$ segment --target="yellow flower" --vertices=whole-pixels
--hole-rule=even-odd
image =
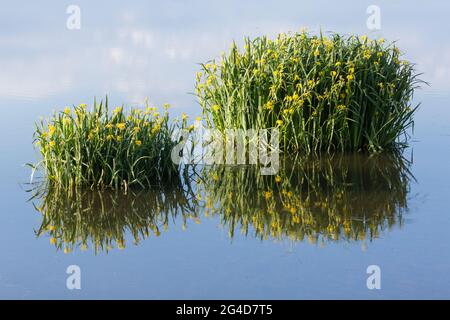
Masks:
[[[121,136],[116,136],[116,140],[120,142],[121,141],[123,140],[123,137]]]
[[[279,126],[283,125],[283,121],[282,120],[278,120],[277,119],[276,124]]]
[[[354,79],[354,75],[353,74],[349,74],[347,77],[348,80],[350,81]]]
[[[123,108],[121,107],[116,107],[113,112],[114,114],[118,114],[118,113],[122,112]]]
[[[196,116],[196,121],[199,122],[203,119],[199,116],[197,118]]]
[[[341,111],[346,109],[346,106],[344,105],[339,105],[338,104],[337,109]]]
[[[348,72],[351,74],[353,74],[355,71],[354,67],[350,67],[352,68],[349,68]]]
[[[71,252],[71,249],[67,247],[64,248],[64,253],[67,254]]]
[[[52,237],[51,239],[50,237],[50,244],[54,245],[55,243],[56,245],[56,238]]]
[[[330,73],[332,77],[334,77],[338,74],[337,73],[336,71],[331,71],[331,73]]]
[[[83,103],[78,105],[80,106],[78,107],[85,109],[87,106],[87,104]]]
[[[384,38],[380,38],[378,41],[378,43],[382,44],[386,41],[385,40]]]
[[[107,130],[108,129],[110,129],[114,126],[113,125],[109,123],[109,124],[106,125]]]
[[[135,134],[140,132],[141,131],[140,127],[137,127],[137,126],[133,128],[133,131]]]
[[[53,140],[49,142],[49,144],[50,148],[54,147],[56,145],[55,140],[54,142]]]
[[[116,127],[120,130],[124,130],[125,128],[125,123],[119,123],[115,125],[117,126]]]
[[[143,142],[139,140],[135,140],[135,144],[138,146],[140,146],[142,143]]]
[[[281,182],[282,178],[278,175],[275,177],[275,181],[278,183]]]
[[[55,231],[56,229],[56,227],[51,225],[46,228],[50,231]]]
[[[55,126],[51,125],[48,125],[48,133],[50,137],[53,135],[56,129]]]
[[[106,136],[106,138],[109,142],[109,140],[113,140],[114,138],[114,136],[110,134]]]
[[[213,111],[218,112],[220,110],[220,106],[218,105],[213,105],[212,108]]]
[[[320,54],[319,50],[316,49],[313,54],[315,55],[313,56],[317,56],[316,57],[320,55]]]
[[[71,113],[71,109],[69,107],[65,107],[64,112],[66,115],[70,115]]]
[[[268,191],[264,192],[264,195],[265,199],[270,199],[272,196],[272,192],[271,191]]]
[[[64,118],[63,121],[64,124],[69,125],[71,123],[71,119],[69,118]]]
[[[274,103],[273,101],[269,101],[268,103],[267,101],[266,108],[266,109],[271,110],[273,109]]]
[[[164,107],[165,110],[168,110],[170,108],[170,104],[168,103],[164,103],[163,107]]]
[[[160,115],[160,113],[158,112],[154,112],[153,116],[156,118],[158,118]]]
[[[360,38],[361,41],[364,42],[366,41],[368,37],[366,35],[362,35]]]
[[[152,133],[156,133],[159,132],[159,131],[161,128],[159,124],[158,124],[154,126],[151,131]]]
[[[188,117],[186,114],[186,113],[183,112],[182,115],[182,120],[186,120]]]
[[[341,65],[341,62],[336,62],[335,66],[338,67]]]

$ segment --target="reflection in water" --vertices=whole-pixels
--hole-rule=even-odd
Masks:
[[[360,240],[377,238],[382,231],[395,225],[401,226],[403,222],[402,216],[407,207],[407,197],[412,176],[408,169],[410,162],[399,156],[380,155],[369,157],[362,155],[343,155],[339,156],[302,159],[296,158],[283,161],[278,176],[262,176],[256,166],[220,166],[191,171],[190,182],[181,186],[139,192],[126,195],[118,192],[74,191],[69,193],[56,189],[42,189],[33,197],[36,209],[42,213],[42,223],[37,232],[37,236],[48,235],[51,243],[68,253],[76,247],[84,249],[91,245],[95,252],[109,250],[114,247],[124,248],[127,233],[132,234],[135,244],[153,234],[157,237],[171,225],[180,221],[184,229],[189,218],[199,223],[200,215],[219,217],[222,225],[229,230],[230,237],[234,237],[236,230],[263,239],[302,241],[306,238],[312,243],[345,240]]]
[[[411,163],[399,156],[381,156],[348,155],[342,156],[302,159],[293,159],[285,162],[277,176],[261,176],[255,167],[242,168],[224,167],[208,170],[203,186],[206,202],[206,214],[210,211],[219,215],[223,224],[228,226],[230,237],[234,236],[235,229],[239,227],[246,236],[250,228],[255,236],[264,239],[272,238],[279,239],[288,238],[295,241],[301,241],[306,238],[312,243],[340,240],[355,240],[374,239],[386,228],[396,225],[402,225],[402,215],[407,207],[407,196],[409,189],[409,182],[412,176],[408,168]]]
[[[195,211],[191,199],[194,197],[189,188],[183,189],[171,187],[163,189],[142,191],[135,193],[126,194],[112,191],[102,191],[80,190],[68,193],[60,189],[47,189],[41,190],[35,196],[35,208],[42,213],[42,224],[36,232],[38,236],[46,234],[50,235],[50,243],[67,253],[79,246],[82,251],[91,246],[96,251],[108,251],[114,247],[121,249],[125,247],[125,238],[127,233],[132,234],[135,245],[151,235],[159,236],[161,232],[167,230],[169,224],[180,215],[185,223],[188,217],[195,217]]]

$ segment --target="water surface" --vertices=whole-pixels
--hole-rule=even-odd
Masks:
[[[33,4],[18,1],[0,6],[0,131],[3,154],[1,158],[0,271],[0,298],[287,298],[450,298],[450,222],[448,204],[450,174],[447,160],[450,155],[450,112],[448,106],[450,95],[450,45],[447,34],[447,16],[450,6],[446,1],[435,1],[432,6],[419,1],[381,2],[382,28],[373,32],[366,27],[368,1],[343,1],[338,5],[327,2],[278,1],[270,4],[252,1],[229,1],[219,4],[203,1],[161,3],[142,1],[132,3],[79,1],[82,15],[81,30],[66,29],[67,3],[40,2]],[[261,177],[252,167],[216,168],[193,174],[193,186],[123,194],[87,191],[69,194],[54,190],[45,190],[29,202],[29,170],[24,164],[37,158],[31,144],[34,121],[69,104],[90,103],[94,98],[108,94],[111,102],[139,105],[147,95],[154,104],[171,103],[173,116],[185,111],[193,118],[201,113],[192,93],[197,65],[225,51],[233,39],[240,41],[243,35],[275,34],[304,27],[316,31],[334,31],[394,39],[430,84],[415,93],[415,102],[421,102],[410,147],[404,153],[404,158],[345,156],[287,163],[281,167],[279,183],[275,177]],[[66,289],[66,267],[74,263],[82,269],[82,290]],[[380,266],[382,273],[382,290],[368,290],[366,268],[374,264]]]

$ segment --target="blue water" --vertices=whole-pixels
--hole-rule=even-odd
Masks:
[[[16,2],[0,3],[0,135],[2,144],[0,194],[1,198],[0,227],[0,298],[193,298],[283,298],[287,299],[308,298],[450,298],[450,221],[448,205],[450,190],[450,121],[448,103],[450,96],[450,45],[446,30],[450,3],[436,0],[432,5],[417,1],[381,1],[381,30],[369,31],[366,26],[368,1],[343,1],[338,4],[322,1],[277,1],[267,5],[257,1],[228,1],[224,3],[174,1],[170,3],[139,1],[132,3],[78,1],[81,11],[81,30],[66,29],[66,9],[70,2]],[[240,40],[243,35],[271,34],[305,27],[313,31],[328,30],[394,39],[430,84],[417,91],[414,101],[423,103],[416,117],[414,135],[407,153],[414,155],[411,170],[417,181],[411,181],[403,224],[384,231],[380,237],[371,241],[336,241],[323,246],[310,244],[306,241],[264,240],[238,233],[231,239],[217,216],[202,218],[200,225],[190,221],[184,232],[178,219],[159,237],[152,236],[137,245],[95,254],[92,250],[63,253],[50,244],[48,236],[36,237],[35,230],[39,228],[42,217],[27,200],[31,195],[25,191],[30,172],[23,164],[37,159],[31,145],[34,121],[69,104],[87,103],[108,93],[111,102],[133,104],[141,103],[147,95],[152,103],[171,102],[173,116],[185,112],[193,117],[201,113],[192,95],[196,63],[203,62],[227,49],[233,39]],[[81,290],[68,290],[66,268],[74,264],[81,267]],[[378,265],[381,269],[381,290],[369,290],[366,285],[368,265]]]

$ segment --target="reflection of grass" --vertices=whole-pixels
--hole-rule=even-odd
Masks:
[[[293,240],[302,240],[306,237],[312,242],[343,239],[351,240],[376,238],[383,229],[402,223],[402,213],[406,208],[410,176],[407,162],[396,156],[380,156],[368,158],[364,156],[341,156],[329,158],[302,159],[292,162],[285,162],[278,176],[261,176],[257,167],[218,167],[206,170],[206,178],[201,187],[205,198],[206,214],[219,214],[223,223],[228,226],[231,238],[237,226],[247,235],[251,226],[256,236],[265,239],[270,237],[278,239],[287,237]]]
[[[110,114],[108,110],[108,99],[103,103],[94,103],[93,109],[88,111],[86,105],[79,105],[72,110],[68,107],[62,112],[56,113],[48,120],[37,125],[35,136],[35,141],[43,158],[36,167],[42,167],[49,182],[60,187],[87,186],[101,188],[109,187],[117,189],[132,186],[148,187],[169,180],[178,175],[178,168],[171,160],[170,156],[172,148],[176,143],[172,139],[173,125],[169,123],[167,110],[162,115],[153,107],[147,106],[145,110],[135,109],[125,112],[122,107],[118,107]]]
[[[181,215],[184,227],[187,218],[195,217],[195,212],[191,200],[196,198],[188,191],[173,186],[167,189],[157,188],[159,189],[142,190],[138,193],[131,193],[127,195],[119,192],[107,191],[77,190],[67,193],[67,189],[45,189],[36,194],[34,198],[36,208],[43,216],[41,225],[37,231],[37,236],[50,235],[50,243],[67,253],[71,251],[78,246],[83,250],[91,246],[97,252],[102,250],[107,251],[114,247],[125,248],[125,237],[128,232],[133,236],[135,244],[151,235],[159,236],[162,230],[166,230],[170,222]]]
[[[330,38],[323,36],[314,36],[304,33],[281,34],[274,40],[263,37],[245,40],[245,46],[240,50],[234,43],[228,54],[223,54],[219,62],[214,60],[202,66],[202,71],[197,74],[197,94],[209,126],[222,130],[234,128],[255,129],[279,127],[282,150],[300,150],[304,152],[337,150],[342,151],[348,150],[357,151],[362,149],[372,152],[393,148],[399,145],[399,140],[412,124],[415,108],[411,107],[412,94],[418,83],[413,66],[406,61],[400,61],[401,55],[395,44],[384,44],[384,40],[373,41],[364,37],[344,37],[334,33]]]
[[[236,229],[261,239],[289,239],[300,242],[306,238],[313,243],[330,241],[374,239],[385,229],[403,223],[402,213],[407,209],[407,198],[411,176],[408,162],[399,156],[380,155],[368,157],[361,155],[340,155],[335,157],[283,159],[278,176],[262,176],[257,166],[222,166],[208,167],[201,171],[192,170],[184,174],[184,181],[169,187],[143,190],[125,195],[118,191],[69,190],[58,188],[46,188],[35,194],[34,201],[36,208],[43,214],[42,223],[37,232],[38,236],[49,235],[51,243],[68,253],[76,247],[86,248],[91,245],[96,252],[125,246],[126,233],[131,233],[135,243],[153,234],[157,236],[177,219],[181,219],[183,230],[189,219],[200,223],[200,211],[206,216],[217,216],[228,230],[230,237],[234,237]]]

